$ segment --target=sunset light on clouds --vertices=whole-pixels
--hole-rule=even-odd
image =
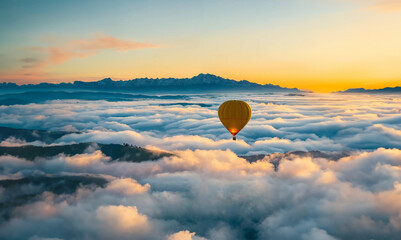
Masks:
[[[401,234],[401,0],[118,0],[112,1],[90,0],[3,0],[0,6],[0,240],[346,240],[400,240]]]
[[[0,210],[0,238],[5,239],[86,239],[197,240],[331,239],[395,239],[401,236],[401,160],[400,97],[376,95],[309,94],[305,96],[290,96],[283,94],[243,96],[236,93],[236,97],[246,98],[253,111],[252,119],[240,133],[237,141],[231,140],[231,134],[218,122],[217,107],[228,97],[220,95],[192,95],[183,100],[178,95],[169,95],[169,99],[143,98],[131,101],[79,100],[57,100],[21,105],[0,106],[0,126],[29,129],[48,129],[55,133],[61,130],[66,132],[40,139],[46,132],[34,131],[32,136],[15,129],[8,138],[7,131],[0,128],[0,165],[1,203],[10,203]],[[127,143],[163,154],[148,161],[149,155],[141,156],[141,148],[119,145]],[[122,146],[126,154],[134,150],[134,155],[114,156]]]

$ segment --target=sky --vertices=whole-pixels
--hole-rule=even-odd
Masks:
[[[269,83],[321,92],[328,92],[358,87],[377,88],[400,85],[401,75],[401,2],[397,0],[284,0],[254,1],[222,0],[187,1],[181,0],[163,1],[159,0],[141,1],[118,0],[114,1],[88,1],[14,0],[15,1],[0,1],[0,82],[14,82],[19,84],[49,82],[93,81],[108,77],[116,80],[143,77],[190,77],[203,73],[209,73],[236,80],[246,80],[263,84]]]

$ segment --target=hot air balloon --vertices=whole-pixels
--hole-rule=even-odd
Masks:
[[[236,134],[241,131],[249,121],[251,117],[252,111],[250,107],[246,102],[238,100],[229,100],[220,105],[218,110],[218,114],[219,118],[222,123],[233,136],[233,140],[236,140]]]

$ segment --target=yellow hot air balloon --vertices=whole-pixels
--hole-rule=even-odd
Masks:
[[[244,128],[249,121],[251,117],[252,111],[250,107],[246,102],[238,100],[229,100],[220,105],[218,110],[218,114],[219,118],[222,123],[233,136],[233,140],[236,140],[236,134]]]

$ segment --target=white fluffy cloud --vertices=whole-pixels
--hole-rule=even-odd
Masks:
[[[232,96],[210,95],[189,96],[185,99],[142,99],[120,102],[69,100],[58,100],[39,104],[0,106],[0,125],[24,128],[36,128],[52,130],[76,130],[86,132],[81,136],[72,133],[59,140],[67,142],[78,141],[125,142],[141,145],[152,145],[169,150],[194,149],[230,149],[240,154],[263,152],[267,153],[300,150],[315,150],[336,151],[350,149],[366,149],[373,150],[380,147],[395,148],[401,147],[400,106],[401,99],[397,97],[353,95],[323,94],[309,94],[303,97],[279,94],[271,95],[256,95],[251,96],[241,95]],[[252,120],[240,133],[237,138],[244,141],[232,142],[229,133],[218,120],[217,111],[219,104],[230,98],[247,99],[253,110]],[[25,142],[10,138],[1,145],[23,144]],[[200,102],[207,102],[205,106],[195,105]]]
[[[88,101],[53,101],[41,104],[1,106],[0,123],[6,126],[55,130],[69,129],[83,131],[65,135],[51,144],[65,144],[77,142],[128,143],[155,149],[169,150],[173,155],[156,160],[137,163],[112,160],[95,147],[88,148],[84,153],[71,156],[62,154],[44,159],[39,158],[31,161],[11,156],[0,156],[0,204],[5,207],[1,209],[0,239],[140,239],[146,240],[167,239],[171,240],[190,239],[196,240],[289,239],[331,240],[340,239],[398,239],[401,234],[401,136],[400,99],[396,97],[347,95],[347,96],[311,94],[305,97],[278,95],[235,96],[248,100],[253,110],[253,116],[249,124],[239,135],[239,141],[232,141],[229,134],[218,121],[217,110],[219,104],[231,96],[192,96],[185,100],[167,100],[153,99],[126,102]],[[104,186],[79,184],[73,189],[65,176],[95,176],[108,180]],[[28,180],[38,176],[59,176],[64,188],[57,188],[52,181],[45,183]],[[7,146],[17,146],[27,144],[23,139],[9,138],[0,144]],[[275,153],[249,162],[240,155]],[[281,151],[328,151],[317,154],[280,154]],[[211,106],[176,104],[180,102],[193,103],[205,101]],[[22,179],[20,185],[14,184],[13,179]]]
[[[401,194],[401,174],[400,149],[379,149],[372,152],[357,152],[350,156],[336,161],[321,157],[281,156],[278,170],[274,171],[271,163],[263,160],[250,163],[230,151],[213,150],[175,151],[175,156],[163,158],[157,161],[141,163],[103,162],[104,166],[87,165],[84,172],[75,168],[45,168],[41,159],[31,163],[30,168],[40,170],[44,174],[82,174],[83,172],[95,173],[108,179],[109,183],[104,187],[90,188],[82,187],[73,194],[57,194],[46,192],[11,211],[9,220],[0,225],[0,238],[17,239],[33,237],[71,239],[72,233],[79,238],[87,235],[89,239],[108,239],[112,238],[127,239],[231,239],[364,239],[368,238],[381,239],[390,239],[401,234],[401,205],[399,201]],[[25,171],[26,165],[18,165],[9,166],[14,172]],[[47,160],[54,163],[63,159],[57,156]],[[95,151],[90,157],[104,158]],[[27,189],[28,183],[20,188]],[[125,178],[115,177],[126,174]],[[78,225],[77,221],[86,221]],[[50,228],[41,228],[42,224]],[[79,154],[77,160],[83,157]]]
[[[107,187],[107,190],[117,193],[125,195],[132,195],[144,193],[150,189],[150,185],[148,184],[143,185],[139,184],[136,180],[129,178],[119,178],[121,179],[116,179],[111,182]]]
[[[195,233],[192,233],[187,230],[183,231],[181,231],[171,235],[168,238],[168,240],[205,240],[207,239],[195,236]]]
[[[125,206],[121,205],[117,206],[110,205],[106,206],[100,206],[96,211],[96,219],[100,221],[100,226],[105,232],[109,233],[112,238],[120,235],[125,236],[130,235],[133,237],[136,235],[142,235],[149,232],[150,228],[147,217],[144,215],[140,214],[135,206]]]

